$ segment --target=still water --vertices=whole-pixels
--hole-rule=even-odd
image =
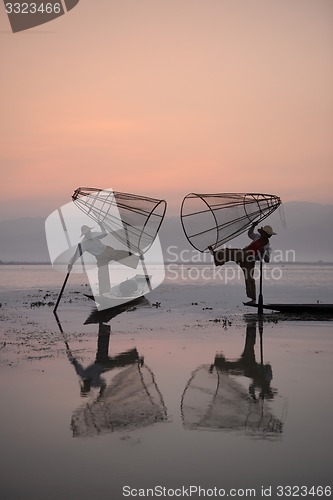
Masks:
[[[153,297],[161,306],[132,309],[108,321],[97,315],[84,325],[91,311],[90,302],[68,302],[64,299],[57,324],[49,308],[31,308],[28,301],[39,292],[32,289],[36,275],[24,270],[30,285],[17,290],[3,286],[0,299],[2,320],[0,324],[1,450],[1,499],[88,499],[102,496],[116,500],[140,494],[152,498],[178,496],[195,498],[224,496],[264,498],[263,490],[273,498],[288,496],[289,491],[278,487],[295,486],[294,493],[306,498],[329,497],[329,489],[320,490],[332,484],[332,404],[333,342],[331,321],[300,321],[282,320],[275,315],[267,315],[264,322],[258,322],[256,314],[236,313],[227,317],[210,298],[211,288],[204,284],[183,283],[181,293],[176,283],[165,283]],[[43,280],[38,280],[40,294],[58,287],[43,269]],[[234,302],[238,287],[227,289]],[[73,283],[73,289],[80,290],[82,283]]]

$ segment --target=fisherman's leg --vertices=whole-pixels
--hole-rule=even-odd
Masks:
[[[220,250],[214,251],[210,248],[214,258],[214,262],[216,266],[221,266],[225,264],[225,263],[229,261],[233,261],[237,262],[242,256],[242,250],[238,249],[234,249],[226,248]]]
[[[253,277],[255,265],[255,261],[251,262],[240,262],[239,264],[244,274],[246,290],[247,297],[251,299],[252,301],[256,302],[256,286],[254,277]]]
[[[109,345],[111,329],[111,327],[112,326],[101,323],[99,325],[98,340],[98,344],[96,356],[95,363],[101,363],[106,360],[108,360],[109,350]]]
[[[225,249],[221,249],[223,250],[220,250],[213,252],[213,255],[215,266],[220,266],[224,265],[227,260],[226,256]]]
[[[104,258],[106,258],[110,261],[114,261],[119,262],[124,265],[131,268],[136,269],[139,261],[140,257],[128,251],[124,250],[117,250],[111,247],[107,246],[104,252],[103,253]]]
[[[244,349],[241,358],[244,363],[244,373],[248,374],[245,376],[252,376],[253,371],[256,367],[256,362],[254,348],[256,340],[256,319],[247,320],[246,332],[246,336]]]
[[[98,271],[99,293],[102,294],[109,292],[111,288],[109,270],[108,263],[103,260],[97,260]]]

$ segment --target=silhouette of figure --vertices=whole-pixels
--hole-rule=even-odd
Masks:
[[[81,236],[83,239],[79,244],[74,254],[70,260],[68,266],[69,273],[77,259],[85,252],[92,254],[96,259],[98,270],[99,294],[105,294],[111,290],[109,270],[108,264],[112,261],[120,262],[127,266],[135,269],[139,261],[139,257],[126,250],[117,250],[110,246],[104,244],[101,240],[107,236],[105,229],[102,224],[100,224],[101,232],[92,231],[93,228],[85,225],[81,226]],[[125,292],[129,292],[126,289]]]
[[[249,394],[253,400],[257,400],[256,389],[260,389],[259,396],[261,398],[273,399],[275,393],[270,386],[273,377],[272,373],[272,369],[270,364],[257,363],[254,349],[256,341],[256,322],[255,318],[247,321],[245,342],[244,349],[239,359],[234,361],[226,360],[223,354],[217,354],[214,363],[209,370],[213,370],[215,366],[218,370],[235,375],[242,375],[252,380],[249,386]]]
[[[214,258],[214,262],[216,266],[221,266],[230,261],[236,262],[242,270],[245,278],[246,294],[251,300],[244,305],[251,305],[256,303],[256,289],[255,280],[253,276],[256,261],[262,259],[266,262],[270,262],[271,249],[269,241],[270,237],[276,234],[273,230],[271,226],[267,225],[259,229],[255,234],[254,229],[257,225],[257,223],[253,223],[248,232],[248,236],[253,241],[243,249],[234,248],[234,249],[227,248],[215,251],[210,246],[209,249]]]

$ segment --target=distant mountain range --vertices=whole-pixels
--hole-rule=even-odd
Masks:
[[[47,246],[45,232],[45,218],[35,218],[26,217],[5,221],[0,221],[0,261],[27,262],[50,262]]]
[[[318,203],[300,202],[289,202],[284,204],[282,209],[275,212],[267,219],[263,221],[262,225],[268,224],[272,226],[277,235],[271,238],[271,245],[276,259],[281,255],[284,261],[292,261],[294,254],[296,262],[333,262],[333,205],[323,205]],[[181,249],[187,249],[193,256],[196,250],[187,242],[178,217],[165,219],[161,229],[160,236],[165,253],[165,260],[174,260],[173,252],[178,253],[173,249],[167,250],[170,245],[176,245],[180,256]],[[227,246],[243,248],[249,241],[247,235],[243,234],[230,242]],[[190,254],[185,252],[186,259]]]
[[[333,262],[333,205],[323,205],[318,203],[298,202],[288,202],[283,205],[283,209],[287,227],[283,227],[279,212],[275,212],[262,224],[270,224],[277,233],[270,241],[275,252],[275,256],[287,256],[288,262],[292,260],[294,252],[296,262]],[[44,227],[45,220],[41,218],[31,218],[27,217],[6,221],[0,221],[0,262],[49,262],[49,258]],[[166,217],[159,232],[165,259],[175,261],[177,256],[178,260],[197,258],[196,252],[187,241],[184,234],[178,217]],[[245,246],[248,240],[245,234],[230,242],[230,246],[241,247]]]

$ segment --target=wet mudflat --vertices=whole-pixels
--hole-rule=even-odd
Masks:
[[[272,498],[277,497],[277,486],[331,486],[331,431],[333,355],[332,322],[319,320],[299,321],[284,319],[276,315],[266,315],[263,322],[258,322],[257,316],[233,305],[238,293],[237,287],[229,287],[230,295],[217,296],[218,286],[166,283],[145,300],[112,319],[91,314],[94,305],[83,297],[78,283],[69,288],[59,312],[60,326],[54,319],[51,305],[31,306],[31,302],[53,301],[58,288],[49,283],[38,289],[1,291],[0,358],[2,461],[1,497],[8,499],[87,499],[97,495],[121,500],[131,489],[163,487],[172,490],[194,486],[210,489],[255,489],[257,498],[261,496],[261,487],[273,487]]]

